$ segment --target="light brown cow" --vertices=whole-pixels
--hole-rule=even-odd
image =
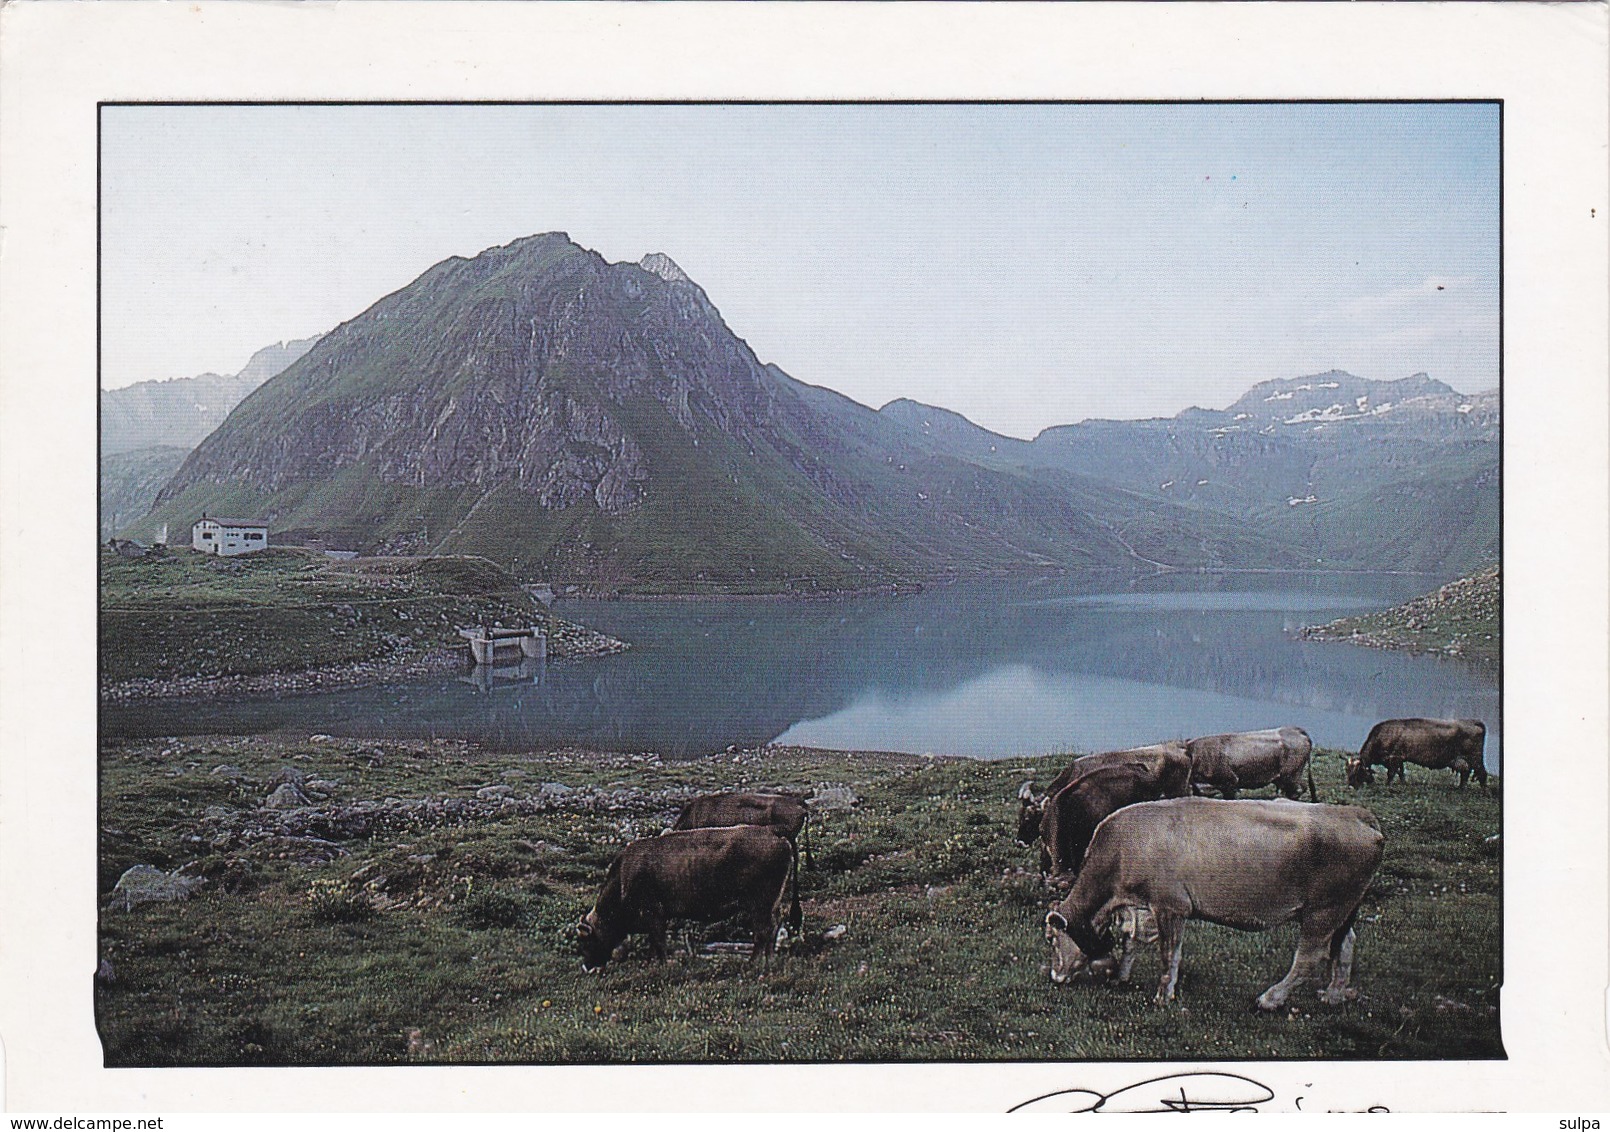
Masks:
[[[1404,764],[1410,762],[1432,769],[1450,769],[1458,773],[1460,788],[1466,787],[1470,775],[1474,774],[1482,788],[1486,790],[1488,777],[1484,762],[1485,726],[1482,721],[1473,719],[1445,719],[1407,718],[1381,721],[1372,728],[1356,759],[1347,760],[1347,782],[1355,788],[1374,779],[1369,770],[1374,764],[1387,767],[1386,783],[1390,785],[1395,777],[1405,783]]]
[[[1136,804],[1117,811],[1097,828],[1073,891],[1047,914],[1045,935],[1053,950],[1051,978],[1059,984],[1113,949],[1112,920],[1118,908],[1143,907],[1154,919],[1164,968],[1155,1000],[1161,1005],[1175,998],[1185,921],[1199,919],[1243,930],[1261,931],[1294,921],[1300,926],[1298,946],[1289,974],[1256,998],[1259,1009],[1278,1010],[1299,981],[1322,976],[1328,963],[1331,979],[1319,997],[1333,1006],[1344,1001],[1354,952],[1354,922],[1365,891],[1381,860],[1384,841],[1374,814],[1360,807],[1295,804],[1285,801],[1184,798]]]
[[[1216,735],[1193,739],[1186,745],[1192,766],[1191,776],[1193,788],[1205,785],[1216,788],[1226,800],[1234,798],[1239,790],[1274,784],[1287,798],[1296,799],[1300,796],[1301,778],[1306,769],[1311,801],[1318,801],[1310,761],[1312,742],[1307,733],[1299,727],[1284,727],[1276,729]]]

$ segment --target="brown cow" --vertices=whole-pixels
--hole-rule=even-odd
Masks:
[[[1307,733],[1299,727],[1284,727],[1276,729],[1208,736],[1191,740],[1186,747],[1192,763],[1191,777],[1193,789],[1205,785],[1218,789],[1224,799],[1233,799],[1239,790],[1274,784],[1281,793],[1293,800],[1299,798],[1302,776],[1306,770],[1311,801],[1318,801],[1310,761],[1312,742]]]
[[[1461,788],[1467,786],[1470,775],[1474,774],[1482,788],[1486,790],[1488,776],[1484,764],[1485,725],[1481,720],[1409,718],[1380,721],[1372,728],[1357,758],[1348,761],[1348,784],[1356,788],[1370,780],[1365,776],[1374,765],[1384,765],[1388,771],[1386,781],[1389,786],[1394,778],[1406,782],[1403,763],[1412,762],[1430,769],[1451,769],[1458,773]]]
[[[1354,925],[1360,903],[1383,855],[1383,838],[1374,815],[1360,807],[1294,804],[1284,801],[1184,798],[1137,804],[1117,811],[1097,829],[1072,892],[1047,914],[1045,935],[1053,950],[1051,978],[1059,984],[1113,949],[1112,919],[1119,908],[1142,908],[1154,918],[1164,968],[1155,1001],[1161,1005],[1176,997],[1184,922],[1194,918],[1243,930],[1264,931],[1295,920],[1299,926],[1298,946],[1289,974],[1257,997],[1259,1009],[1278,1010],[1299,981],[1323,976],[1328,962],[1331,980],[1319,997],[1332,1006],[1345,1000],[1355,944]]]
[[[1165,747],[1157,758],[1111,762],[1077,775],[1047,803],[1042,824],[1042,870],[1053,876],[1077,874],[1086,849],[1099,823],[1118,809],[1141,802],[1170,797],[1181,797],[1189,794],[1189,767],[1179,746]]]
[[[796,852],[791,874],[791,904],[788,923],[791,936],[798,938],[802,924],[802,912],[798,896],[798,856],[802,840],[806,866],[814,869],[809,844],[808,823],[810,815],[807,800],[796,795],[767,792],[730,792],[698,796],[684,805],[672,827],[674,831],[736,825],[750,825],[764,827],[785,838]]]
[[[1144,765],[1157,777],[1170,781],[1164,796],[1177,796],[1186,792],[1184,788],[1174,789],[1172,781],[1183,771],[1185,777],[1182,781],[1188,780],[1190,768],[1183,742],[1176,740],[1142,747],[1083,756],[1075,760],[1055,777],[1043,795],[1035,795],[1032,781],[1023,783],[1018,794],[1020,805],[1017,836],[1018,843],[1028,846],[1042,839],[1042,826],[1047,804],[1077,776],[1113,765]],[[1042,872],[1049,871],[1049,854],[1042,847]]]
[[[798,795],[770,792],[733,792],[698,796],[684,805],[672,827],[677,830],[733,825],[756,825],[768,827],[803,849],[807,868],[814,868],[810,853],[808,827],[810,813],[807,801]]]
[[[794,855],[790,844],[771,830],[760,826],[741,825],[671,832],[630,843],[612,860],[595,906],[577,926],[584,970],[602,969],[620,943],[632,933],[647,933],[653,957],[663,961],[667,953],[667,922],[674,918],[713,922],[734,914],[744,914],[753,932],[753,959],[774,954],[782,904]]]

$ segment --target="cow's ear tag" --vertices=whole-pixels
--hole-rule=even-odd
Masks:
[[[1068,928],[1067,920],[1058,912],[1054,910],[1047,913],[1046,923],[1050,926],[1062,932],[1066,932]]]

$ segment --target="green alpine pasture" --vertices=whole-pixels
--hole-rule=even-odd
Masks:
[[[1386,858],[1362,905],[1354,980],[1358,1000],[1330,1009],[1304,990],[1289,1013],[1258,1015],[1251,1000],[1289,968],[1295,928],[1254,935],[1194,922],[1187,929],[1178,1004],[1155,1007],[1156,949],[1141,954],[1130,986],[1049,982],[1041,922],[1052,899],[1036,871],[1036,851],[1014,842],[1017,786],[1029,776],[1043,786],[1069,756],[984,762],[776,747],[685,762],[574,751],[497,753],[458,741],[372,742],[321,737],[105,741],[101,751],[100,930],[97,1019],[108,1066],[1100,1059],[1501,1058],[1500,797],[1411,766],[1408,785],[1351,792],[1342,783],[1342,751],[1315,752],[1321,801],[1368,804],[1386,832]],[[743,786],[813,792],[812,869],[801,869],[805,928],[766,969],[707,943],[742,939],[742,929],[688,925],[674,932],[671,961],[653,964],[640,940],[599,975],[581,971],[573,929],[595,898],[609,860],[630,838],[658,834],[690,793]],[[207,879],[186,901],[138,903],[112,891],[127,868],[139,864]],[[276,783],[304,783],[305,806],[262,809]]]

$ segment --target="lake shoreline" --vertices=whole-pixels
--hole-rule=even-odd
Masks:
[[[1502,641],[1502,598],[1500,568],[1495,566],[1466,577],[1452,580],[1434,591],[1377,613],[1345,617],[1323,624],[1303,627],[1296,636],[1309,641],[1343,642],[1371,648],[1460,659],[1495,673],[1501,671]]]
[[[166,700],[270,697],[340,691],[380,686],[433,676],[468,673],[475,668],[464,648],[445,648],[418,654],[395,655],[303,670],[248,674],[192,675],[138,678],[101,684],[99,699],[104,706]],[[631,648],[628,643],[588,630],[589,640],[547,658],[552,661],[578,660],[617,654]]]
[[[1125,570],[1120,568],[1035,570],[974,574],[886,583],[851,589],[830,589],[811,592],[767,590],[757,592],[589,590],[577,588],[556,594],[556,600],[594,603],[625,602],[691,602],[771,601],[830,602],[880,596],[910,596],[970,583],[1058,580],[1117,577],[1134,583],[1165,577],[1185,578],[1246,576],[1407,577],[1441,578],[1447,575],[1441,571],[1334,568],[1185,567],[1169,566],[1158,570]]]

